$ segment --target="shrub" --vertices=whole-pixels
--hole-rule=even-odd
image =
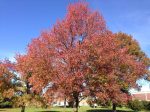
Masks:
[[[123,108],[125,105],[121,103],[119,103],[118,102],[117,107]]]
[[[5,102],[1,102],[0,104],[0,108],[12,108],[12,102],[7,101]]]
[[[132,100],[134,101],[129,101],[128,104],[129,108],[133,109],[131,110],[139,111],[143,109],[144,107],[143,103],[141,102],[143,101],[136,100]]]
[[[150,102],[148,101],[142,101],[143,106],[144,108],[142,109],[150,110]]]

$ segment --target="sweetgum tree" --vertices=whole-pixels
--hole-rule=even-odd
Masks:
[[[87,87],[86,88],[85,82],[86,68],[87,64],[85,58],[85,54],[81,47],[84,42],[85,39],[92,38],[92,36],[97,35],[106,36],[104,35],[108,32],[106,29],[105,23],[101,15],[97,12],[93,12],[88,8],[87,4],[78,3],[74,5],[70,5],[68,8],[68,13],[63,21],[58,21],[56,25],[54,25],[53,29],[50,31],[42,33],[40,37],[36,39],[34,39],[28,48],[28,52],[27,55],[17,57],[17,60],[21,60],[23,61],[18,61],[18,67],[21,73],[26,76],[30,73],[31,73],[31,77],[29,79],[32,84],[33,84],[33,88],[36,92],[41,93],[44,88],[48,86],[49,86],[47,91],[45,93],[47,98],[48,97],[53,93],[51,90],[61,90],[65,91],[61,93],[63,93],[65,97],[73,98],[75,101],[76,108],[78,109],[79,101],[79,97],[83,97]]]
[[[51,102],[53,98],[60,93],[66,100],[72,99],[74,102],[75,111],[78,111],[79,102],[85,97],[90,96],[95,96],[95,98],[101,98],[102,101],[111,100],[116,105],[118,98],[125,102],[128,97],[125,93],[120,90],[126,87],[135,85],[136,80],[146,73],[146,67],[143,62],[136,61],[134,56],[130,55],[126,47],[120,48],[118,44],[115,39],[115,34],[114,34],[106,28],[105,22],[103,18],[99,12],[90,10],[86,3],[76,3],[68,6],[67,14],[63,20],[57,22],[50,31],[46,31],[42,33],[39,37],[35,39],[29,44],[28,49],[26,55],[19,55],[16,57],[17,61],[16,67],[23,77],[28,77],[28,80],[33,86],[32,90],[37,93],[41,94]]]

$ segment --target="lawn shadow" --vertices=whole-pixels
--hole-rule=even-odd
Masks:
[[[5,110],[0,110],[1,111],[7,111]]]
[[[38,112],[61,112],[59,111],[52,111],[48,110],[50,111],[35,111]]]
[[[104,109],[91,109],[89,110],[85,111],[87,112],[114,112],[112,110]],[[134,112],[132,111],[120,110],[117,110],[117,112]]]
[[[35,111],[38,112],[63,112],[61,111],[49,110],[44,110],[40,111]],[[69,111],[63,111],[66,112],[71,112]]]

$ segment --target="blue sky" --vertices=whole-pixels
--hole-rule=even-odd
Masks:
[[[25,53],[27,45],[31,42],[32,39],[38,37],[43,30],[45,30],[49,29],[55,24],[58,19],[62,19],[65,16],[66,12],[66,8],[68,4],[72,2],[76,2],[78,0],[0,0],[0,59],[4,59],[6,57],[13,59],[16,53]],[[122,31],[129,34],[133,35],[134,38],[139,42],[141,47],[149,57],[150,55],[150,38],[149,40],[150,34],[150,0],[88,0],[86,1],[90,4],[89,5],[93,10],[97,10],[101,12],[105,19],[107,24],[107,27],[114,32]]]

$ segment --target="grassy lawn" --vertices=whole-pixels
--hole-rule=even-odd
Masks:
[[[44,109],[40,108],[26,108],[26,112],[72,112],[73,109],[71,108],[64,109],[64,108],[55,107],[55,108]],[[106,108],[97,108],[93,109],[95,108],[85,107],[81,107],[80,109],[79,107],[79,112],[111,112],[110,109]],[[19,112],[22,110],[19,108],[15,108],[11,109],[0,109],[0,112]],[[134,112],[130,109],[124,108],[117,108],[118,111],[116,112]],[[147,112],[145,111],[140,111],[143,112]]]

